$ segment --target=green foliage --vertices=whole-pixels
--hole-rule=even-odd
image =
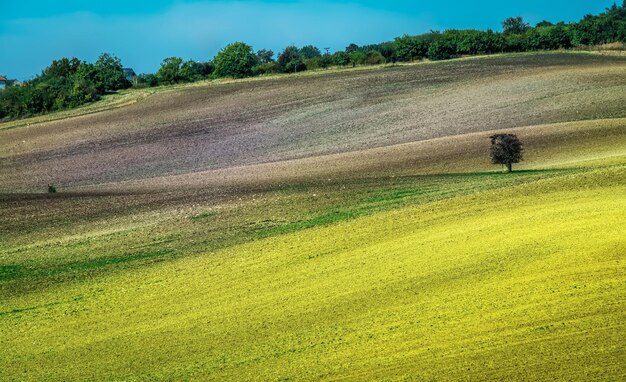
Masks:
[[[333,57],[329,54],[325,54],[318,58],[320,68],[327,68],[333,65]]]
[[[215,72],[217,76],[239,78],[246,77],[252,75],[252,70],[258,61],[258,57],[252,52],[252,47],[242,42],[237,42],[227,46],[215,57],[214,62]]]
[[[96,101],[100,95],[104,93],[105,89],[101,82],[102,76],[98,69],[95,65],[85,63],[79,67],[75,74],[72,88],[70,94],[72,101],[69,106],[74,107],[87,103]]]
[[[349,64],[350,60],[349,56],[346,52],[340,51],[338,51],[332,55],[332,63],[337,66],[346,66]]]
[[[127,88],[131,86],[130,82],[127,80],[123,71],[123,67],[120,59],[107,53],[103,53],[97,60],[94,66],[97,72],[98,86],[102,91],[114,91]]]
[[[354,67],[356,65],[361,65],[365,63],[366,56],[365,52],[358,50],[350,53],[349,54],[350,61]]]
[[[62,58],[58,60],[53,60],[50,66],[44,69],[41,74],[40,79],[44,79],[59,78],[61,77],[66,78],[70,76],[76,72],[78,68],[82,63],[80,60],[74,57],[70,59],[66,58]]]
[[[288,46],[281,53],[278,58],[277,63],[281,71],[285,73],[296,72],[301,71],[306,69],[305,65],[300,54],[300,50],[294,46]]]
[[[276,73],[280,72],[280,69],[277,63],[272,61],[272,62],[259,63],[258,65],[254,66],[252,70],[254,76],[255,75],[263,75]]]
[[[106,92],[127,88],[130,84],[124,77],[121,62],[117,57],[104,53],[98,59],[95,64],[88,63],[75,58],[62,58],[54,61],[38,76],[31,81],[20,86],[10,86],[0,94],[0,119],[9,119],[30,116],[75,107],[98,100]]]
[[[320,68],[320,62],[319,58],[312,58],[308,59],[304,59],[304,61],[303,62],[306,68],[306,70],[315,70]]]
[[[299,50],[300,57],[304,60],[310,59],[317,58],[322,56],[320,50],[316,47],[312,45],[308,45],[303,47]]]
[[[192,60],[188,60],[181,65],[180,71],[180,75],[184,82],[192,82],[196,81],[201,80],[209,76],[213,71],[213,67],[212,62],[197,62]]]
[[[398,59],[397,55],[395,42],[388,42],[380,44],[379,44],[376,50],[377,51],[382,55],[387,63],[395,63]]]
[[[158,84],[165,85],[188,82],[192,82],[204,79],[213,72],[213,66],[211,62],[196,62],[192,60],[184,61],[180,58],[176,57],[171,57],[165,59],[162,63],[160,68],[156,74],[156,81]],[[154,86],[157,84],[153,84],[152,78],[149,79],[144,76],[136,80],[143,86]]]
[[[444,60],[452,58],[459,53],[456,46],[454,40],[446,37],[444,37],[437,40],[430,45],[428,49],[428,58],[432,60]]]
[[[626,5],[621,7],[616,6],[609,9],[604,13],[597,16],[587,15],[578,23],[573,25],[573,45],[597,45],[614,42],[626,42]]]
[[[552,26],[547,26],[534,28],[530,28],[525,32],[521,49],[529,51],[536,50],[553,50],[563,48],[572,48],[571,33],[569,29],[563,25],[554,25]]]
[[[308,70],[314,70],[324,68],[328,68],[334,64],[333,57],[329,54],[320,55],[313,55],[315,56],[306,59],[303,55],[299,56],[303,59],[302,60],[307,71]]]
[[[396,55],[400,61],[411,61],[425,57],[428,51],[428,43],[424,36],[413,36],[405,35],[395,39]]]
[[[183,60],[178,57],[171,57],[164,59],[159,69],[156,74],[156,76],[160,84],[174,84],[182,81],[181,69],[183,64]]]
[[[491,147],[491,159],[493,164],[499,164],[506,165],[508,172],[512,172],[512,163],[519,163],[523,158],[523,153],[524,149],[522,144],[518,137],[514,134],[497,134],[490,137],[492,146]]]
[[[274,51],[270,50],[261,49],[256,53],[259,63],[264,64],[272,62],[274,62],[273,55],[274,57]]]
[[[504,51],[505,41],[502,35],[491,30],[484,31],[472,30],[448,30],[439,36],[439,38],[429,45],[429,58],[434,59],[444,59],[462,55],[490,54]],[[432,50],[433,45],[437,45]]]
[[[158,86],[158,78],[153,74],[141,74],[136,77],[134,87],[138,88],[142,88]]]
[[[351,43],[345,48],[345,52],[349,54],[355,52],[359,50],[359,46],[357,44]]]
[[[548,21],[544,20],[536,24],[536,27],[546,27],[553,26],[554,24]]]
[[[505,35],[512,34],[521,34],[525,32],[530,26],[525,22],[521,16],[516,17],[510,17],[506,19],[502,22],[503,32]]]
[[[382,64],[386,62],[385,57],[378,51],[373,50],[366,53],[365,52],[365,57],[363,63],[367,65],[378,65]]]

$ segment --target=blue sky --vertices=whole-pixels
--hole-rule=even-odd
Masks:
[[[341,0],[311,1],[262,0],[252,1],[174,1],[158,0],[146,1],[116,0],[98,1],[0,0],[0,73],[12,78],[27,79],[37,74],[55,58],[74,56],[92,62],[102,52],[112,53],[121,58],[125,66],[133,67],[137,72],[155,72],[163,58],[173,56],[197,60],[209,60],[224,46],[233,41],[245,41],[256,49],[267,48],[277,52],[289,44],[303,45],[313,44],[321,48],[342,49],[350,43],[364,44],[386,41],[403,34],[420,34],[431,29],[442,30],[454,28],[500,29],[500,23],[505,17],[520,15],[533,24],[542,20],[557,21],[576,21],[586,14],[596,14],[613,4],[613,0],[596,0],[458,1],[454,0],[406,1]]]

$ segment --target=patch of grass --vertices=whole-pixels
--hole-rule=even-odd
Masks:
[[[310,219],[279,225],[273,227],[257,229],[253,231],[256,236],[263,238],[281,234],[284,234],[301,230],[330,224],[359,217],[367,213],[367,208],[355,211],[336,211],[319,216]]]
[[[436,190],[420,189],[408,188],[410,189],[398,189],[388,190],[381,192],[375,193],[366,200],[367,203],[382,204],[392,204],[396,203],[417,197],[422,197],[430,193],[436,192]]]
[[[192,216],[189,218],[193,221],[201,221],[206,220],[213,217],[217,215],[217,212],[213,211],[209,211],[207,212],[203,212]]]
[[[33,266],[30,264],[12,264],[0,266],[0,282],[9,282],[23,279],[40,281],[45,280],[52,280],[65,281],[73,275],[78,274],[86,276],[91,274],[92,271],[104,271],[108,268],[130,264],[137,265],[144,265],[148,262],[161,261],[167,258],[171,258],[175,255],[175,251],[170,249],[155,249],[148,251],[141,251],[124,254],[120,256],[110,257],[100,257],[78,261],[73,261],[65,263],[59,262],[51,266]]]
[[[0,282],[7,280],[15,279],[18,278],[22,277],[23,273],[22,267],[19,265],[12,265],[8,264],[6,265],[0,265]]]
[[[61,268],[53,270],[53,273],[71,271],[75,271],[95,269],[137,261],[161,259],[170,256],[174,253],[172,250],[162,249],[157,250],[135,252],[123,256],[108,258],[100,258],[86,261],[70,263]]]

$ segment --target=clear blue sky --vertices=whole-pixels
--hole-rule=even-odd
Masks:
[[[235,1],[178,1],[155,0],[147,1],[117,0],[95,1],[64,0],[60,1],[38,0],[0,0],[0,73],[12,78],[27,79],[37,74],[55,58],[74,56],[92,62],[102,52],[112,53],[121,58],[125,66],[133,67],[136,72],[155,72],[164,57],[179,56],[185,59],[209,60],[227,43],[244,40],[256,49],[267,48],[277,52],[289,44],[303,45],[313,44],[321,48],[342,49],[350,43],[364,44],[386,41],[403,34],[420,34],[431,29],[442,30],[453,28],[500,29],[500,22],[506,17],[520,15],[533,24],[542,20],[557,21],[576,21],[586,14],[596,14],[613,4],[613,0],[537,0],[515,1],[477,0],[382,1],[364,0],[289,1],[279,0]]]

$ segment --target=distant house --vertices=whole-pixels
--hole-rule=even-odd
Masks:
[[[0,90],[4,90],[5,89],[7,85],[7,81],[8,81],[4,76],[0,76]]]
[[[123,68],[123,71],[126,79],[131,82],[135,82],[134,81],[137,76],[135,72],[132,68]]]

